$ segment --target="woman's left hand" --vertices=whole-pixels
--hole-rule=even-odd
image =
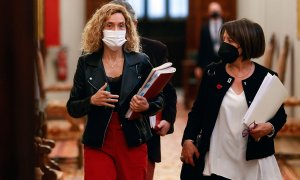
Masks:
[[[131,100],[130,104],[130,108],[131,108],[133,112],[143,112],[149,109],[149,104],[146,98],[138,95],[134,95]]]
[[[272,124],[267,122],[268,123],[260,123],[255,126],[256,127],[250,130],[250,135],[257,141],[259,141],[260,138],[267,135],[271,133],[273,129]]]
[[[156,129],[156,133],[161,136],[165,136],[169,130],[171,125],[168,121],[164,120],[161,120],[159,124],[157,125]]]

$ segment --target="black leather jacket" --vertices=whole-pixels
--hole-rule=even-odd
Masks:
[[[73,117],[81,117],[87,115],[87,121],[83,135],[83,144],[92,147],[98,148],[102,146],[107,128],[112,114],[112,109],[104,106],[95,106],[90,104],[90,99],[93,94],[95,94],[106,81],[104,69],[102,61],[102,50],[91,54],[83,55],[79,58],[72,89],[70,95],[70,97],[67,103],[67,107],[69,114]],[[163,106],[163,96],[160,94],[156,99],[149,101],[149,108],[139,119],[133,120],[129,120],[124,117],[129,107],[129,103],[133,95],[135,95],[147,77],[152,68],[148,56],[142,53],[129,52],[124,52],[124,60],[125,58],[122,82],[119,98],[119,102],[120,109],[119,114],[125,137],[129,146],[137,146],[147,141],[152,136],[150,128],[147,122],[148,116],[157,113]]]

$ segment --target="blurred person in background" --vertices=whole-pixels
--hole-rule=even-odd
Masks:
[[[220,46],[221,41],[219,37],[219,31],[224,21],[222,17],[223,13],[221,5],[217,2],[211,2],[208,7],[208,21],[203,24],[201,28],[200,35],[200,40],[198,53],[197,66],[194,71],[194,72],[196,79],[201,80],[203,73],[205,67],[210,64],[210,63],[219,61],[218,52],[218,50]]]
[[[148,156],[149,160],[148,163],[147,180],[152,180],[153,178],[155,167],[155,163],[161,162],[161,151],[160,136],[164,136],[167,134],[173,133],[174,129],[174,124],[176,117],[176,109],[177,97],[175,88],[169,82],[163,90],[164,100],[165,104],[163,109],[161,113],[161,120],[156,129],[152,129],[153,137],[147,142],[148,150]],[[149,56],[151,64],[155,67],[161,65],[166,62],[168,62],[168,50],[166,45],[159,41],[143,37],[141,39],[142,52]],[[128,2],[120,0],[114,0],[110,3],[119,4],[125,7],[131,16],[137,28],[138,21],[134,10]]]

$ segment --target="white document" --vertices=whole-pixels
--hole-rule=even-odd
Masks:
[[[282,104],[287,97],[288,93],[286,89],[282,83],[276,75],[271,75],[269,72],[264,79],[254,99],[246,113],[243,119],[244,124],[248,126],[253,122],[258,123],[262,123],[266,122],[274,116],[279,109]]]
[[[156,115],[152,116],[149,116],[150,126],[150,127],[154,129],[156,124]]]

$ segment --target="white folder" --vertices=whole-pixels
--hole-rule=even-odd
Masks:
[[[276,75],[271,75],[269,72],[264,79],[255,97],[247,111],[243,119],[243,123],[248,126],[253,122],[258,123],[262,123],[266,122],[274,116],[281,106],[286,98],[287,98],[288,94],[287,90],[279,79]]]

